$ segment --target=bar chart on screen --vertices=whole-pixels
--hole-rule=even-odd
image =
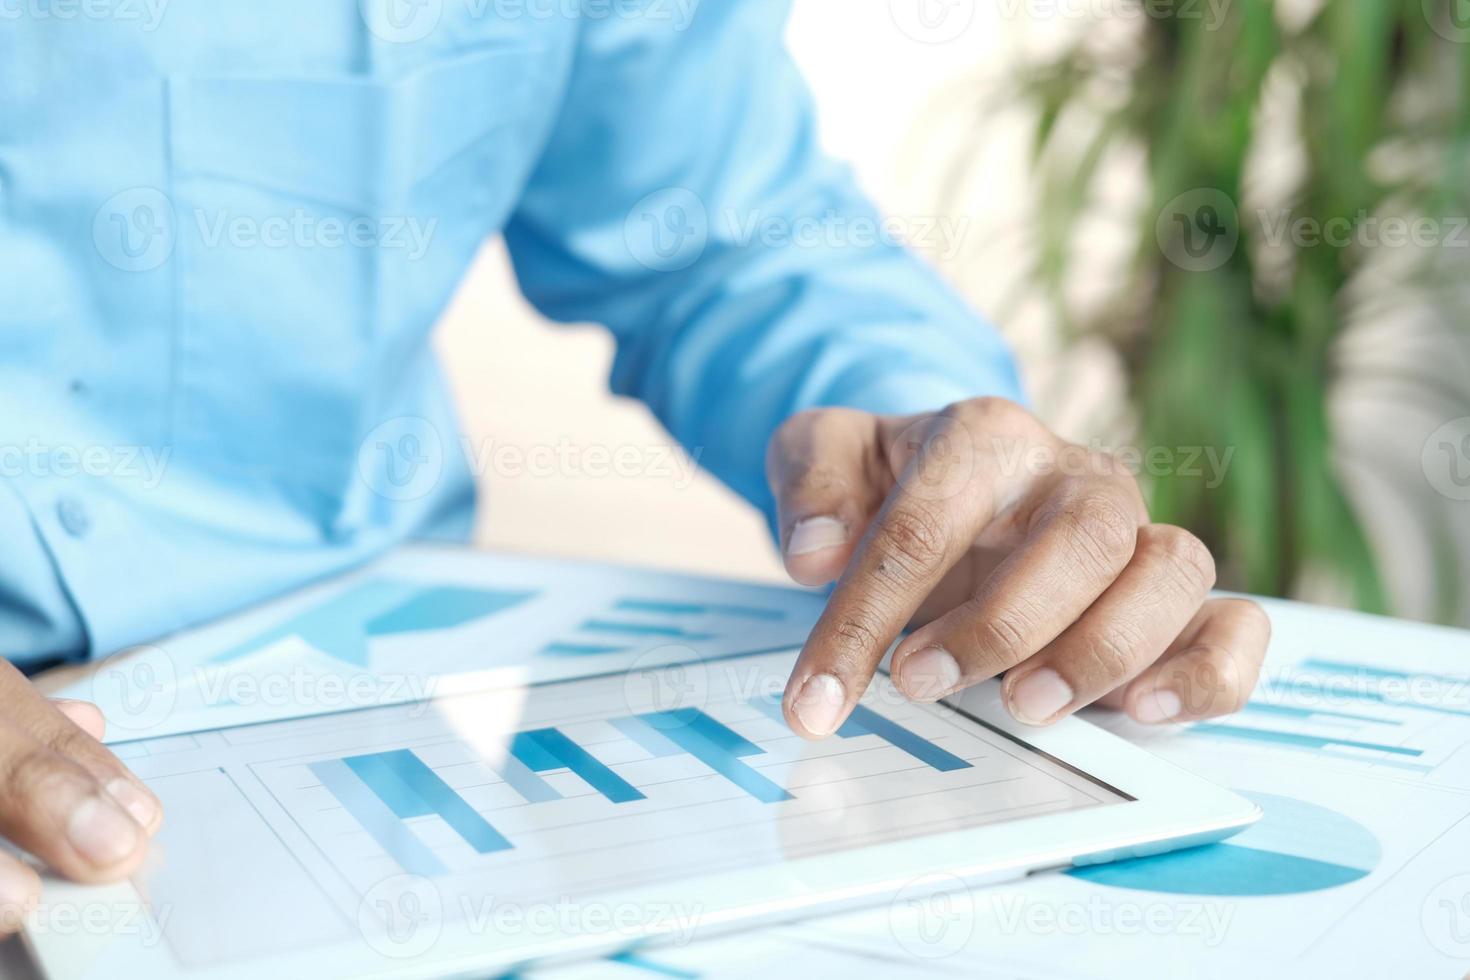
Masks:
[[[1124,802],[1126,797],[941,705],[910,704],[882,677],[833,738],[812,743],[793,734],[782,717],[777,693],[789,668],[789,656],[772,654],[698,663],[699,678],[672,704],[667,680],[622,672],[203,733],[155,752],[147,741],[133,744],[128,760],[177,817],[169,826],[230,826],[249,864],[271,864],[273,879],[299,896],[321,893],[342,917],[399,900],[383,889],[431,889],[443,921],[472,918],[488,899],[520,908],[613,889],[668,885],[702,873],[718,873],[1035,815]],[[210,909],[199,896],[173,892],[167,874],[149,882],[159,899],[188,909],[183,916],[260,920],[267,913],[256,903]],[[161,842],[174,868],[227,860],[204,839],[166,829]],[[299,917],[237,934],[262,935],[303,928]],[[918,798],[923,806],[892,805]]]
[[[586,888],[635,873],[686,870],[697,861],[712,869],[842,846],[826,814],[839,808],[853,841],[877,832],[894,836],[1100,801],[1105,796],[1071,773],[1019,768],[999,737],[991,744],[949,723],[940,712],[916,707],[880,710],[862,704],[831,743],[809,744],[789,732],[773,697],[713,697],[703,706],[606,714],[607,702],[593,697],[568,711],[567,698],[559,700],[556,724],[467,732],[452,722],[409,747],[301,761],[294,759],[253,764],[252,771],[343,872],[369,882],[395,870],[472,886],[475,876],[513,867],[521,884],[543,877],[547,888]],[[863,820],[863,810],[904,792],[928,794],[933,800],[908,828],[887,813],[879,824]],[[985,787],[989,814],[975,812],[975,789]]]

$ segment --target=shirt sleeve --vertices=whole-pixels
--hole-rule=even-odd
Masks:
[[[896,242],[846,170],[820,153],[810,96],[782,41],[789,3],[769,0],[702,0],[686,23],[666,14],[683,5],[652,1],[636,10],[583,23],[561,114],[505,234],[520,283],[530,302],[555,321],[605,323],[617,337],[612,390],[640,398],[708,469],[770,516],[773,504],[762,473],[766,441],[783,420],[806,407],[845,406],[881,413],[916,413],[979,395],[1021,396],[1013,361],[1003,342],[922,261]]]

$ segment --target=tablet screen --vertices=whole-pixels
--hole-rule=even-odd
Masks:
[[[779,701],[792,658],[790,652],[683,664],[127,743],[113,747],[162,799],[168,817],[137,886],[146,895],[172,958],[183,970],[374,936],[387,947],[404,940],[404,922],[468,923],[480,928],[573,931],[608,927],[582,918],[667,916],[674,934],[697,908],[622,909],[587,900],[603,894],[1033,816],[1125,802],[1128,796],[946,705],[910,704],[881,673],[847,724],[825,742],[796,737],[781,719]]]

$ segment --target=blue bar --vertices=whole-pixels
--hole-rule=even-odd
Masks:
[[[691,709],[684,709],[692,713],[689,723],[693,729],[721,749],[736,757],[742,757],[765,754],[763,749],[703,712]]]
[[[754,798],[764,803],[772,803],[795,799],[786,790],[739,760],[731,750],[733,744],[751,745],[741,737],[702,712],[692,709],[681,709],[676,711],[647,713],[636,717],[653,731],[672,742]],[[751,746],[756,754],[763,752],[757,747]]]
[[[691,633],[679,626],[649,623],[625,622],[613,620],[591,619],[581,624],[580,629],[591,632],[616,633],[643,636],[654,636],[695,640],[707,640],[715,638],[712,634]]]
[[[1224,737],[1277,743],[1297,748],[1320,749],[1330,746],[1356,748],[1414,757],[1422,756],[1422,750],[1405,747],[1289,732],[1284,732],[1202,722],[1187,730],[1192,733],[1215,735]]]
[[[922,762],[939,771],[951,771],[972,767],[969,762],[949,752],[859,703],[836,733],[839,737],[847,738],[868,734],[876,735]]]
[[[691,727],[723,752],[738,757],[765,754],[763,749],[701,711],[687,708],[653,713],[643,716],[651,725],[661,730],[665,727]]]
[[[513,738],[510,747],[511,755],[534,772],[541,773],[567,767],[556,754],[544,747],[540,741],[529,737],[533,733],[520,733]]]
[[[481,854],[510,849],[514,846],[497,831],[466,801],[415,755],[411,750],[405,749],[345,759],[347,765],[355,768],[362,759],[378,759],[389,768],[436,813],[450,825],[460,837]],[[384,800],[385,804],[393,806],[388,800]]]
[[[432,807],[402,779],[397,770],[380,755],[361,755],[342,760],[398,818],[403,819],[429,815],[434,812]]]
[[[775,696],[753,698],[746,703],[750,706],[761,712],[787,731],[791,731],[782,712],[780,699]]]
[[[615,804],[645,799],[643,794],[554,727],[518,733],[513,740],[510,748],[513,755],[534,771],[543,772],[564,767],[569,769],[595,790]]]
[[[363,581],[274,628],[211,658],[211,662],[228,662],[248,655],[290,636],[297,636],[326,654],[350,664],[366,667],[369,661],[369,638],[415,631],[452,628],[502,612],[535,596],[533,592],[507,592],[450,586],[425,586],[412,582],[374,579]]]
[[[624,951],[607,957],[609,961],[616,962],[633,969],[679,980],[698,980],[699,974],[658,962],[632,951]]]
[[[1426,704],[1418,701],[1392,699],[1379,692],[1330,687],[1316,682],[1306,681],[1283,682],[1278,680],[1271,683],[1272,688],[1291,691],[1305,696],[1323,698],[1336,698],[1374,703],[1397,708],[1418,710],[1457,716],[1470,716],[1470,710],[1445,706]]]
[[[1327,717],[1391,725],[1402,725],[1400,720],[1376,718],[1371,716],[1339,711],[1285,705],[1268,702],[1249,701],[1242,710],[1246,712],[1267,714],[1304,719],[1315,717]]]
[[[1322,750],[1322,755],[1331,758],[1369,765],[1390,767],[1425,774],[1435,771],[1435,766],[1392,759],[1372,759],[1347,753],[1337,752],[1330,746]]]
[[[1470,684],[1470,676],[1458,676],[1421,672],[1416,672],[1354,664],[1319,658],[1311,658],[1298,665],[1301,669],[1312,669],[1355,676],[1389,679],[1400,679],[1409,680],[1426,678],[1454,685]]]
[[[549,644],[542,648],[541,653],[552,656],[570,656],[574,657],[603,655],[629,651],[634,648],[618,645],[594,644],[586,644],[557,641]]]
[[[866,734],[874,734],[939,771],[951,771],[972,767],[971,763],[947,751],[859,703],[836,733],[839,737],[848,738]],[[747,703],[786,728],[779,700],[774,697],[752,699]]]
[[[369,662],[369,637],[364,623],[382,614],[383,610],[410,599],[420,588],[407,583],[382,580],[367,580],[305,611],[282,624],[211,658],[212,663],[229,662],[254,653],[263,648],[291,636],[298,636],[312,646],[346,663],[366,668]]]
[[[492,766],[504,780],[510,786],[529,803],[545,802],[564,798],[557,790],[537,775],[520,760],[508,754],[504,759]]]
[[[433,853],[353,771],[343,760],[334,759],[311,763],[308,768],[367,832],[407,873],[430,877],[445,873],[447,869]]]
[[[535,592],[510,592],[450,586],[437,586],[423,589],[406,601],[369,620],[365,625],[368,635],[383,635],[451,628],[490,616],[516,606],[535,596]]]
[[[654,758],[665,758],[678,755],[682,752],[677,745],[665,738],[635,717],[619,717],[607,720],[615,727],[626,737],[637,744]]]
[[[703,604],[652,599],[626,598],[618,601],[614,607],[623,611],[673,615],[717,615],[775,621],[785,619],[785,613],[779,610],[747,606],[717,603]]]

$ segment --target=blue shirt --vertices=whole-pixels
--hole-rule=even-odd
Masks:
[[[844,169],[819,153],[810,99],[781,41],[788,3],[759,0],[105,0],[67,3],[0,4],[0,654],[16,659],[116,651],[352,565],[409,536],[468,534],[475,488],[428,333],[484,240],[503,232],[524,294],[551,319],[604,323],[618,339],[612,388],[643,399],[709,469],[769,514],[761,460],[778,423],[800,408],[839,404],[880,412],[917,412],[977,394],[1018,395],[1005,347],[922,263],[894,241]]]

